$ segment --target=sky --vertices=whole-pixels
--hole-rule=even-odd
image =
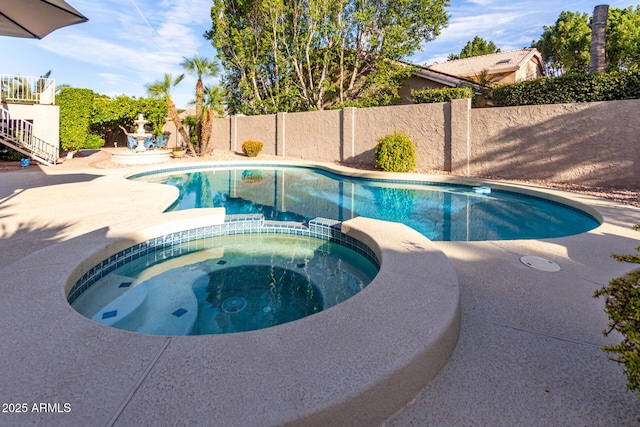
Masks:
[[[215,60],[215,50],[203,36],[211,27],[211,0],[66,0],[88,18],[88,22],[58,29],[41,40],[0,37],[0,74],[16,74],[26,76],[41,76],[50,70],[56,84],[91,89],[95,92],[112,97],[124,94],[137,97],[147,97],[145,85],[163,79],[165,73],[171,73],[174,77],[185,72],[180,65],[184,57],[201,56]],[[467,42],[477,36],[492,42],[503,51],[529,47],[533,40],[539,39],[546,25],[553,25],[562,11],[585,12],[591,15],[597,4],[609,4],[610,8],[634,7],[640,3],[627,0],[608,1],[534,0],[450,0],[449,13],[449,24],[434,41],[424,44],[422,52],[417,52],[407,61],[422,65],[445,61],[450,53],[459,53]],[[178,108],[187,108],[194,99],[195,78],[187,75],[171,95]],[[215,79],[204,84],[216,84]]]

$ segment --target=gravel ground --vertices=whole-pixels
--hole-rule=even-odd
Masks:
[[[546,187],[586,194],[609,199],[624,204],[640,207],[640,186],[637,188],[620,188],[598,187],[564,183],[558,183],[541,180],[508,180],[503,178],[486,176],[482,177],[479,176],[475,178],[495,179],[517,183],[540,185]],[[196,161],[229,160],[240,160],[245,161],[258,160],[280,160],[287,159],[280,156],[274,156],[262,154],[253,158],[248,157],[242,153],[222,150],[216,150],[215,155],[210,157],[198,158],[189,156],[179,159],[171,159],[171,163],[191,162]],[[32,162],[30,166],[26,168],[22,168],[19,161],[0,161],[0,172],[7,171],[25,169],[30,169],[38,167],[36,162]],[[129,166],[119,164],[104,160],[92,165],[97,168],[121,168]],[[443,171],[421,170],[420,173],[439,174],[447,174]],[[356,165],[355,167],[366,169],[366,167]],[[114,149],[104,149],[104,151],[109,151]]]

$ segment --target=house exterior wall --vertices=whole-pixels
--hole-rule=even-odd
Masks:
[[[502,84],[513,83],[517,81],[518,77],[518,76],[517,72],[513,71],[505,73],[501,77],[500,74],[502,73],[496,73],[489,76],[497,76],[492,78],[493,82],[493,85],[498,84]],[[500,77],[498,78],[499,75]]]
[[[399,89],[398,94],[400,99],[395,103],[399,105],[411,104],[411,90],[436,89],[440,89],[447,86],[443,84],[424,78],[412,75],[404,82],[403,86]]]
[[[541,65],[537,61],[531,60],[522,67],[517,71],[516,81],[533,80],[539,78],[543,76]]]
[[[640,100],[631,100],[590,103],[471,109],[470,99],[447,103],[408,105],[361,109],[349,108],[339,111],[326,111],[215,119],[213,136],[216,148],[240,151],[243,138],[260,139],[265,145],[262,153],[310,160],[374,166],[374,149],[379,138],[396,130],[407,134],[415,142],[418,170],[449,171],[459,175],[502,177],[508,179],[542,179],[556,182],[618,187],[640,187],[640,117],[635,112],[640,109]]]
[[[5,108],[8,110],[12,118],[26,120],[33,123],[33,135],[38,138],[48,143],[58,147],[60,146],[59,136],[60,132],[59,128],[60,122],[59,106],[55,105],[27,104],[21,104],[7,103]]]

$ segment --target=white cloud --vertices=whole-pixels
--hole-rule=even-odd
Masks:
[[[165,0],[161,1],[141,0],[95,2],[86,0],[76,0],[74,6],[89,18],[89,22],[57,32],[44,39],[39,47],[69,60],[83,62],[96,69],[96,74],[101,80],[99,93],[122,93],[123,88],[135,83],[144,96],[144,85],[162,78],[166,72],[176,76],[184,72],[180,64],[184,57],[189,57],[206,50],[209,44],[203,37],[203,33],[209,29],[211,0]],[[187,87],[196,85],[186,78],[173,95],[186,104],[190,96]],[[116,78],[117,74],[128,80],[126,85]],[[213,58],[214,50],[210,48],[206,56]]]
[[[491,0],[467,0],[470,2],[468,3],[476,4],[482,6],[490,6],[493,4],[495,4],[495,1]]]
[[[125,78],[122,74],[110,73],[98,73],[98,77],[100,78],[108,84],[115,86],[115,85],[119,85],[125,82]]]

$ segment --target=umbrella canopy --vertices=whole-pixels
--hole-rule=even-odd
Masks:
[[[0,0],[0,35],[16,37],[31,38],[40,39],[55,30],[59,28],[79,23],[86,22],[88,19],[75,9],[62,0]]]

